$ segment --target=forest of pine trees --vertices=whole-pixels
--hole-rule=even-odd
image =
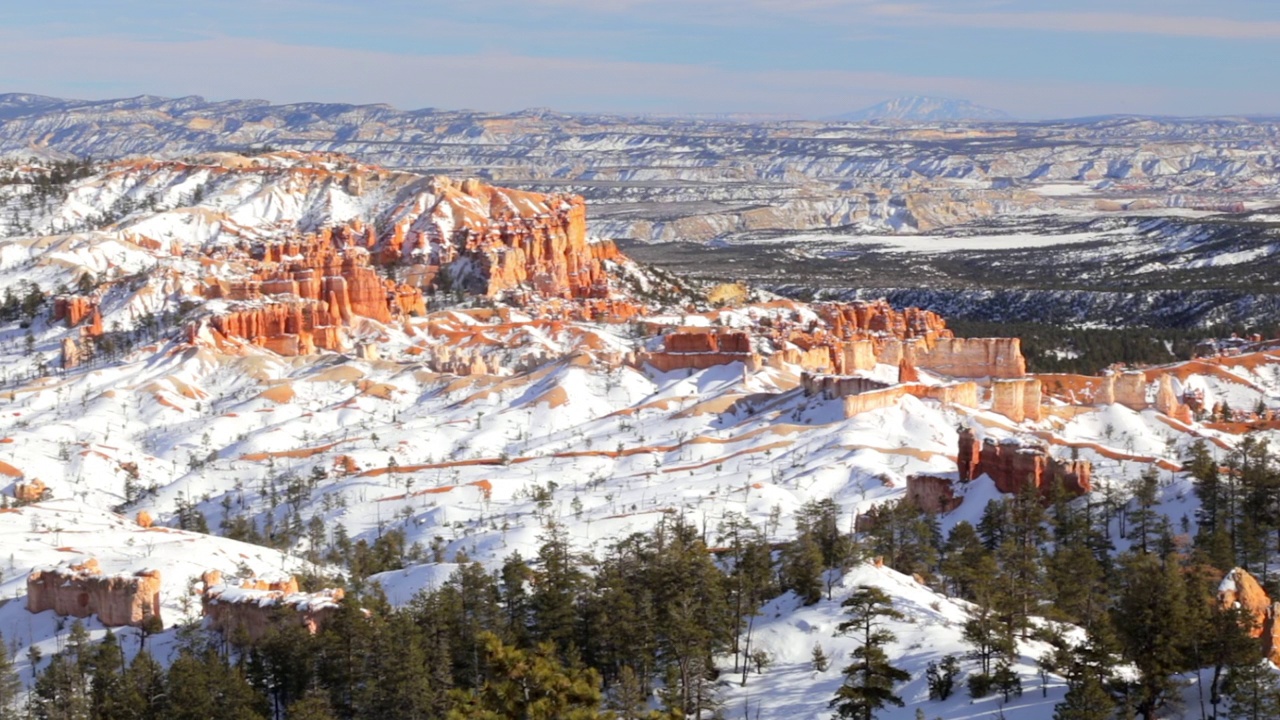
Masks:
[[[787,591],[808,605],[831,599],[832,584],[847,568],[872,556],[972,605],[962,633],[968,647],[964,657],[946,656],[925,670],[932,698],[942,701],[955,692],[1009,699],[1030,691],[1013,669],[1020,642],[1034,637],[1054,648],[1038,660],[1043,676],[1065,677],[1068,692],[1053,713],[1056,720],[1160,717],[1193,696],[1201,707],[1181,709],[1202,718],[1277,718],[1280,688],[1243,611],[1220,607],[1215,594],[1225,572],[1238,565],[1257,575],[1274,598],[1280,578],[1273,560],[1280,543],[1280,465],[1266,443],[1250,438],[1220,463],[1198,444],[1186,460],[1201,506],[1196,518],[1167,518],[1154,511],[1165,488],[1154,470],[1141,478],[1128,498],[1105,491],[1085,500],[1022,494],[989,503],[976,526],[962,521],[943,537],[937,520],[900,501],[881,506],[869,531],[855,536],[840,529],[838,505],[830,500],[809,502],[797,513],[797,538],[777,548],[744,516],[728,516],[715,531],[695,527],[677,515],[667,516],[652,533],[622,538],[597,557],[574,551],[562,527],[549,523],[535,558],[512,555],[493,573],[461,556],[450,580],[400,608],[391,607],[376,588],[357,583],[338,614],[314,637],[299,627],[279,631],[247,648],[192,626],[181,630],[181,651],[166,671],[144,651],[129,661],[114,635],[92,645],[80,624],[72,625],[58,654],[44,662],[24,707],[20,707],[11,657],[0,652],[0,718],[113,720],[117,718],[449,718],[616,718],[622,720],[721,717],[720,687],[766,670],[770,658],[753,644],[756,615],[766,602]],[[844,600],[838,632],[858,642],[830,708],[836,717],[872,720],[885,707],[902,703],[894,688],[910,677],[889,651],[895,599],[875,587],[859,587]],[[402,543],[378,543],[361,562],[383,570],[405,552]],[[829,662],[820,641],[813,648],[814,669],[825,670]],[[1184,674],[1200,671],[1199,688],[1188,692]]]

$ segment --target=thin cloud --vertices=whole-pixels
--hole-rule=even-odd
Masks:
[[[563,110],[633,112],[754,112],[819,117],[856,109],[887,98],[908,94],[931,94],[966,98],[1024,116],[1057,116],[1095,112],[1161,111],[1174,94],[1158,89],[1128,85],[1006,82],[995,80],[838,70],[753,71],[698,64],[620,61],[595,58],[554,58],[486,53],[470,55],[417,55],[279,43],[260,39],[223,37],[179,42],[150,42],[118,37],[31,40],[11,31],[0,31],[0,68],[22,68],[21,72],[0,70],[0,84],[14,90],[100,98],[148,93],[172,95],[201,94],[214,98],[261,97],[277,102],[314,101],[393,104],[399,107],[471,108],[503,111],[543,105]],[[38,51],[44,59],[38,66],[20,61]]]
[[[1146,14],[1094,12],[1088,13],[1056,12],[1021,13],[1000,12],[958,13],[938,10],[935,6],[914,4],[876,4],[867,8],[869,12],[886,19],[962,27],[1088,33],[1112,33],[1236,40],[1263,40],[1280,38],[1280,22],[1260,20],[1246,21],[1220,17],[1153,15]]]

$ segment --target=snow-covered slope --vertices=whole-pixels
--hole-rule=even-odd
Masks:
[[[26,207],[21,182],[4,194],[25,233],[0,240],[0,287],[75,288],[88,271],[106,336],[135,342],[94,362],[59,370],[59,350],[85,330],[52,318],[52,300],[0,325],[0,492],[39,479],[52,498],[0,513],[0,632],[18,647],[22,676],[30,678],[23,649],[34,644],[51,653],[67,620],[25,610],[26,576],[35,568],[92,556],[109,572],[161,571],[161,613],[168,625],[194,613],[191,590],[206,569],[238,574],[333,570],[313,563],[338,534],[371,542],[391,528],[403,531],[407,544],[438,548],[449,561],[461,552],[493,568],[514,551],[533,557],[545,522],[555,519],[579,549],[597,551],[674,513],[709,528],[732,511],[750,517],[777,543],[795,536],[794,511],[808,500],[835,499],[844,525],[880,502],[902,497],[911,474],[955,477],[958,426],[995,438],[1039,436],[1057,454],[1093,461],[1095,487],[1128,487],[1154,460],[1173,468],[1192,442],[1206,436],[1220,453],[1239,439],[1227,431],[1169,423],[1159,412],[1112,405],[1068,407],[1038,423],[1016,423],[995,412],[988,396],[971,408],[906,394],[887,406],[850,415],[841,399],[805,392],[798,363],[733,357],[665,372],[637,360],[675,326],[771,331],[791,327],[797,340],[824,321],[814,307],[777,300],[721,309],[643,301],[662,280],[619,260],[618,272],[635,272],[633,294],[580,300],[640,303],[632,320],[561,313],[544,297],[521,307],[474,299],[390,322],[354,317],[345,329],[358,341],[338,350],[284,357],[257,344],[186,332],[187,321],[226,308],[199,289],[248,272],[230,251],[354,220],[371,223],[414,203],[421,180],[337,161],[284,156],[260,159],[260,172],[214,173],[201,164],[116,167],[68,183],[66,194]],[[886,588],[909,618],[893,625],[900,657],[915,675],[903,697],[920,699],[924,664],[957,650],[964,606],[889,570],[865,566],[844,577],[834,599],[801,610],[793,597],[777,599],[760,619],[760,643],[777,659],[773,671],[727,691],[730,706],[765,716],[823,717],[837,670],[815,676],[805,663],[815,641],[825,644],[837,669],[852,645],[832,636],[841,597],[862,582]],[[1247,363],[1181,372],[1177,390],[1201,390],[1207,405],[1225,399],[1233,407],[1280,406],[1280,357],[1262,352]],[[413,557],[410,567],[377,576],[395,603],[441,581],[451,567]],[[1018,668],[1029,693],[1006,709],[1006,717],[1044,718],[1062,683],[1053,679],[1047,700],[1032,690],[1036,643],[1025,643]],[[265,534],[303,526],[278,552],[214,536],[237,524]],[[1175,473],[1162,491],[1163,509],[1172,517],[1190,516],[1194,508],[1184,477]],[[440,355],[484,347],[482,372],[449,374],[432,365]],[[942,524],[975,518],[995,490],[985,479],[965,487],[966,500]],[[946,717],[986,717],[996,710],[990,701],[970,706],[967,697],[936,709]],[[202,512],[214,534],[177,531],[181,508]],[[901,367],[883,364],[856,372],[863,380],[896,384]],[[170,630],[149,642],[162,658],[175,638]],[[949,379],[921,370],[920,386],[933,388]],[[158,520],[150,530],[133,523],[141,510]],[[800,347],[778,348],[778,357],[801,357]]]
[[[919,96],[906,96],[884,101],[861,110],[840,115],[832,119],[855,122],[878,121],[891,121],[912,123],[968,121],[1007,121],[1012,118],[1005,112],[975,104],[966,100]]]

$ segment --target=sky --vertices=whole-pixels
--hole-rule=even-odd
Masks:
[[[926,95],[969,100],[1027,119],[1131,113],[1186,115],[1280,114],[1280,3],[1273,0],[945,0],[910,2],[871,0],[204,0],[198,3],[148,0],[6,2],[0,10],[0,90],[86,99],[199,95],[209,99],[260,98],[277,103],[304,102],[387,103],[402,109],[435,108],[507,111],[538,107],[574,112],[661,113],[735,113],[820,118],[851,111],[897,96]]]

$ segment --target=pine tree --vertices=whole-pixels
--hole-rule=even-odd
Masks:
[[[1093,668],[1080,667],[1067,678],[1067,691],[1062,701],[1055,708],[1053,720],[1112,720],[1116,711],[1116,702],[1106,690],[1103,679]]]
[[[1271,720],[1280,717],[1280,682],[1277,681],[1276,672],[1270,662],[1264,660],[1245,664],[1232,669],[1226,682],[1226,694],[1227,704],[1225,716],[1228,720]]]
[[[125,694],[128,699],[127,703],[133,710],[133,720],[160,720],[164,717],[165,685],[165,671],[146,650],[142,650],[134,658],[124,673]]]
[[[1180,686],[1172,676],[1185,667],[1183,655],[1188,627],[1186,621],[1185,587],[1178,562],[1173,558],[1162,559],[1152,555],[1131,553],[1121,558],[1118,570],[1118,596],[1114,613],[1125,658],[1135,665],[1139,676],[1133,691],[1133,708],[1145,720],[1154,720],[1156,713],[1172,699]]]
[[[551,642],[563,652],[567,652],[574,643],[576,631],[576,607],[585,579],[574,558],[564,528],[554,523],[547,524],[542,539],[542,544],[539,550],[532,604],[534,623],[534,637],[540,642]]]
[[[545,643],[530,651],[521,650],[505,644],[493,633],[484,633],[482,637],[486,680],[475,692],[455,690],[453,694],[455,705],[446,716],[450,720],[503,720],[507,718],[521,718],[527,720],[597,720],[602,718],[599,674],[591,669],[573,669],[562,664],[553,645]]]
[[[1160,531],[1161,516],[1153,509],[1158,497],[1158,472],[1154,467],[1150,467],[1142,473],[1134,493],[1133,503],[1137,506],[1128,514],[1131,536],[1139,552],[1146,553],[1155,551],[1156,539]]]
[[[996,567],[990,552],[986,549],[974,527],[968,521],[961,521],[955,525],[948,537],[944,550],[941,566],[942,574],[946,577],[952,593],[964,599],[972,601],[976,599],[979,585],[987,583],[994,578]]]
[[[1046,517],[1036,488],[1029,484],[1017,496],[1005,501],[1007,508],[1005,515],[1007,520],[1001,532],[1001,540],[995,554],[1000,568],[999,581],[1000,589],[994,600],[1001,615],[1008,620],[1010,634],[1019,631],[1026,640],[1030,618],[1044,595],[1042,548],[1047,536],[1044,524]]]
[[[17,716],[16,706],[18,695],[21,689],[21,681],[15,669],[8,645],[6,644],[2,633],[0,633],[0,720],[16,720]]]
[[[830,659],[827,655],[820,642],[815,641],[811,654],[811,665],[816,672],[824,672],[830,667]]]
[[[823,565],[821,549],[811,536],[803,535],[789,543],[783,550],[780,571],[784,588],[797,594],[805,605],[812,605],[821,600],[823,588],[822,579]]]
[[[650,716],[648,704],[648,698],[642,682],[633,669],[629,666],[623,666],[607,704],[608,709],[616,714],[617,720],[644,720]]]
[[[862,643],[853,653],[854,661],[843,670],[844,682],[829,705],[837,710],[837,717],[858,720],[873,720],[877,711],[890,704],[900,707],[904,705],[902,699],[893,693],[894,684],[910,679],[909,673],[891,665],[883,647],[897,638],[883,626],[885,620],[904,618],[903,614],[894,609],[891,598],[877,587],[863,585],[841,604],[848,617],[837,626],[837,633],[855,636]]]

